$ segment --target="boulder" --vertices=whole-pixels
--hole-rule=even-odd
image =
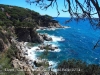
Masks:
[[[51,45],[45,45],[43,44],[38,47],[42,50],[44,49],[53,50],[58,49],[58,47],[54,47],[50,44]]]
[[[37,48],[36,50],[41,50]]]
[[[43,50],[45,46],[43,43],[42,45],[38,46],[41,50]]]
[[[24,55],[28,55],[28,52],[24,52]]]
[[[42,60],[37,60],[33,62],[36,67],[40,67],[43,66],[46,62]]]
[[[28,46],[28,49],[30,49],[32,48]]]
[[[14,68],[19,68],[19,64],[18,66],[19,60],[18,59],[14,59],[13,61],[12,59],[12,64]]]
[[[44,38],[39,35],[38,34],[35,29],[31,28],[15,28],[15,32],[18,38],[17,37],[18,41],[30,42],[39,43],[43,43],[44,40],[42,39]]]
[[[51,36],[49,39],[48,37],[44,39],[47,41],[52,41],[52,40]]]
[[[54,51],[55,49],[55,47],[51,47],[50,50]]]
[[[30,68],[29,67],[25,65],[24,67],[23,65],[23,70],[25,71],[25,75],[33,75]]]
[[[19,60],[20,58],[20,53],[17,52],[17,56],[16,56]]]
[[[43,43],[44,41],[43,37],[39,35],[37,36],[37,40],[39,43]]]
[[[55,49],[58,49],[58,47],[55,47]]]
[[[43,34],[42,36],[44,40],[48,41],[52,41],[52,38],[50,36],[49,38],[47,34]]]
[[[54,26],[57,28],[62,28],[62,26],[58,23],[54,23]]]
[[[22,53],[22,50],[20,49],[17,50],[19,51],[17,52]]]

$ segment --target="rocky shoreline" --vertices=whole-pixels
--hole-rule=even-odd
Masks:
[[[12,64],[15,69],[19,69],[19,71],[23,70],[25,73],[25,75],[34,75],[33,72],[36,72],[37,74],[38,75],[39,74],[44,75],[43,69],[45,69],[44,65],[46,65],[50,66],[47,60],[43,59],[38,59],[40,58],[35,59],[31,59],[29,55],[28,48],[26,47],[26,43],[22,42],[20,42],[16,41],[13,37],[11,41],[12,41],[12,43],[16,44],[16,47],[18,50],[16,57],[13,57],[12,60]],[[44,73],[48,73],[45,75],[51,75],[49,73],[49,69],[47,72]]]
[[[48,30],[46,29],[51,30],[61,28],[71,28],[68,26],[60,26],[58,23],[58,26],[54,26],[42,27],[38,26],[37,28],[37,32],[39,30]]]
[[[11,65],[15,68],[13,69],[17,69],[17,71],[24,71],[25,75],[53,75],[50,73],[54,73],[55,72],[51,71],[51,69],[53,65],[52,63],[54,62],[48,60],[44,58],[45,59],[41,59],[35,56],[36,55],[35,52],[37,51],[41,51],[43,52],[47,50],[48,51],[53,52],[57,52],[58,48],[59,49],[56,45],[55,47],[54,45],[49,43],[48,45],[48,42],[50,42],[54,41],[54,38],[53,37],[48,35],[49,34],[42,34],[37,32],[36,29],[37,28],[23,28],[23,27],[21,28],[9,27],[9,30],[11,30],[10,33],[11,31],[10,35],[11,34],[8,38],[8,35],[7,37],[4,35],[7,35],[7,31],[2,30],[2,34],[3,38],[1,39],[5,38],[7,41],[7,42],[5,40],[5,43],[2,39],[1,41],[1,46],[5,46],[4,47],[6,46],[6,43],[8,47],[9,46],[10,49],[9,50],[8,52],[11,52],[8,54],[10,59]],[[32,43],[38,43],[38,46],[33,49],[33,47],[29,47],[27,46],[27,42]],[[10,46],[13,46],[13,49],[12,47],[10,48]],[[44,70],[46,71],[43,71]],[[8,44],[7,43],[8,42]]]
[[[25,74],[28,75],[34,75],[33,72],[38,70],[39,71],[37,75],[39,74],[43,75],[44,73],[42,70],[45,69],[44,65],[48,65],[48,67],[52,65],[53,64],[49,64],[49,63],[46,59],[42,59],[38,58],[33,59],[28,55],[32,53],[28,51],[31,50],[31,46],[30,49],[28,48],[25,42],[20,42],[16,40],[12,37],[12,38],[11,42],[15,44],[17,49],[18,49],[18,51],[16,57],[13,57],[12,60],[12,64],[14,68],[19,68],[23,70],[24,72],[25,70]],[[40,50],[44,50],[48,48],[48,50],[52,51],[56,51],[54,50],[59,48],[57,47],[53,47],[52,44],[42,44],[44,43],[40,44],[36,50],[39,51]],[[38,32],[38,35],[42,42],[43,41],[45,40],[46,41],[52,41],[52,39],[50,36],[49,38],[47,34],[39,34]],[[45,75],[50,75],[49,71],[50,73],[49,69],[47,72],[44,72],[48,74]]]
[[[50,70],[47,70],[47,72],[44,72],[43,69],[48,69],[51,65],[51,68],[53,64],[49,63],[48,60],[44,59],[42,59],[35,57],[35,53],[32,54],[32,47],[28,47],[26,42],[28,41],[29,42],[33,41],[34,42],[38,42],[40,43],[38,47],[34,50],[34,52],[36,51],[40,51],[40,50],[44,51],[46,50],[50,51],[54,51],[59,48],[56,46],[51,45],[53,44],[45,44],[44,41],[53,41],[53,38],[49,36],[47,35],[49,34],[43,34],[37,33],[34,29],[28,28],[30,29],[26,28],[27,29],[23,28],[19,28],[15,30],[15,33],[19,35],[18,36],[21,41],[17,40],[12,37],[11,40],[11,42],[15,44],[17,49],[18,49],[18,51],[15,58],[14,56],[12,59],[12,64],[14,68],[18,68],[23,70],[24,72],[25,70],[25,75],[35,75],[33,74],[35,71],[39,71],[35,73],[38,75],[38,74],[41,75],[39,74],[44,75],[44,74],[47,75],[52,75]],[[46,29],[50,29],[55,28],[53,29],[60,28],[66,28],[63,26],[58,25],[60,24],[56,24],[56,26],[44,27],[38,27],[37,29],[42,30]],[[24,33],[22,32],[26,33],[22,36],[20,36]],[[22,33],[19,34],[20,30]],[[33,56],[34,58],[31,57]],[[45,66],[46,64],[46,68]]]
[[[2,8],[0,12],[4,15],[0,17],[0,18],[2,22],[0,28],[0,49],[2,55],[4,51],[5,57],[7,52],[8,52],[7,57],[9,56],[10,62],[8,60],[7,65],[11,62],[12,63],[11,68],[13,64],[13,67],[16,69],[23,70],[25,73],[25,75],[52,75],[50,71],[48,69],[47,73],[42,70],[45,69],[45,66],[49,66],[48,61],[43,59],[36,59],[36,57],[32,58],[31,59],[30,55],[35,56],[35,54],[32,55],[32,50],[31,46],[29,49],[26,45],[26,42],[42,44],[38,47],[37,51],[43,50],[48,48],[48,50],[53,51],[54,51],[59,47],[53,47],[53,45],[43,45],[44,41],[52,41],[52,39],[50,36],[49,38],[47,34],[40,34],[35,30],[39,29],[42,30],[49,29],[64,28],[64,27],[60,25],[58,21],[52,19],[54,18],[48,15],[40,15],[39,13],[32,10],[32,11],[28,9],[25,9],[21,7],[14,6],[10,6],[10,7],[13,7],[9,9],[9,5],[5,5],[1,4],[0,7]],[[40,71],[36,72],[34,72],[34,70],[37,71],[37,69]],[[16,11],[21,11],[17,13],[16,12]],[[31,11],[31,15],[30,13]]]

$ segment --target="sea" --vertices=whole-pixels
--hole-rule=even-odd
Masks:
[[[100,65],[100,47],[96,47],[94,50],[94,47],[97,42],[100,38],[100,29],[96,29],[92,26],[88,20],[82,21],[84,20],[81,20],[78,22],[74,20],[70,21],[72,22],[66,23],[64,22],[70,18],[60,17],[55,17],[54,19],[58,21],[60,25],[65,26],[67,27],[63,28],[51,29],[42,30],[39,30],[36,32],[41,33],[45,34],[43,33],[49,34],[47,35],[53,38],[53,41],[49,42],[45,41],[44,43],[49,44],[51,44],[58,47],[58,49],[54,51],[49,51],[47,57],[46,55],[46,59],[48,59],[48,60],[53,66],[57,66],[57,64],[65,60],[73,59],[80,60],[87,63],[88,64],[96,64]],[[40,52],[35,52],[36,57],[38,57],[43,54],[43,51],[38,51]],[[34,49],[37,47],[33,48]]]

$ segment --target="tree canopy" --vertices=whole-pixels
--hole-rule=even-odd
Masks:
[[[15,6],[6,5],[0,4],[0,9],[1,7],[0,12],[0,26],[4,26],[9,27],[9,26],[20,27],[32,27],[33,28],[39,25],[40,25],[39,22],[41,22],[41,26],[42,25],[44,25],[49,26],[46,24],[44,24],[52,21],[53,23],[52,19],[53,20],[51,16],[47,15],[40,15],[39,13],[29,9]]]
[[[81,19],[88,18],[89,22],[90,20],[91,25],[97,28],[100,28],[100,9],[99,2],[98,1],[100,0],[60,0],[64,2],[63,4],[65,8],[64,10],[62,7],[62,11],[64,12],[68,12],[70,14],[71,18],[71,19],[66,22],[68,22],[74,17],[75,17],[77,21]],[[56,8],[59,16],[60,13],[59,8],[58,6],[61,4],[58,4],[58,0],[26,0],[27,3],[30,3],[31,6],[32,2],[34,5],[35,3],[37,7],[38,6],[42,9],[49,9],[47,8],[52,7],[56,6]],[[98,17],[99,18],[95,18],[94,15],[97,15]]]
[[[82,60],[77,60],[71,59],[73,60],[66,60],[68,61],[65,60],[58,64],[57,70],[58,68],[57,75],[99,75],[100,73],[100,66],[98,65],[92,64],[88,64],[84,62],[80,61]]]
[[[64,23],[66,23],[70,22],[73,18],[77,21],[81,20],[85,20],[86,19],[87,20],[88,19],[90,23],[93,27],[93,28],[98,29],[100,29],[100,9],[99,0],[60,0],[62,1],[63,1],[63,5],[65,9],[62,8],[62,11],[66,13],[67,11],[69,13],[71,18]],[[59,16],[60,14],[59,7],[57,7],[61,4],[58,3],[59,0],[26,0],[27,3],[30,3],[30,5],[33,4],[37,4],[35,5],[40,7],[40,9],[49,9],[47,8],[52,7],[56,6],[56,9],[58,13]],[[98,45],[100,42],[100,40],[98,40],[98,41],[94,47],[93,49],[95,49]],[[97,18],[94,16],[97,15]]]

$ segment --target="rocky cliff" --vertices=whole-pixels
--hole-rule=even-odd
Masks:
[[[43,43],[44,40],[43,39],[36,31],[34,28],[15,28],[15,32],[18,38],[17,37],[18,41],[30,42],[39,43]]]
[[[22,45],[19,43],[25,42],[42,43],[43,43],[44,40],[49,41],[53,39],[51,38],[49,38],[46,34],[42,35],[36,32],[36,29],[40,27],[46,27],[50,28],[57,27],[61,27],[58,23],[57,21],[51,19],[53,18],[47,15],[42,16],[38,13],[34,11],[28,10],[30,9],[25,9],[20,7],[5,5],[1,5],[0,3],[0,9],[1,7],[0,12],[0,70],[3,70],[4,74],[15,75],[13,74],[22,75],[33,75],[32,71],[30,71],[32,67],[29,67],[29,63],[27,62],[30,61],[26,58],[27,54],[28,53],[23,53],[22,49]],[[19,68],[25,70],[24,72],[16,72],[4,71],[5,68],[16,68],[14,69]],[[40,74],[44,74],[43,70],[41,73],[38,73],[34,75]],[[36,63],[34,64],[41,65],[40,63]],[[50,75],[48,71],[46,75]],[[42,70],[44,68],[38,68]],[[26,56],[22,55],[25,54]],[[18,12],[19,11],[21,12]],[[26,71],[27,70],[29,71]]]
[[[2,26],[9,29],[10,30],[11,28],[11,32],[12,32],[17,36],[17,40],[20,41],[29,42],[42,43],[44,41],[43,37],[36,32],[36,29],[42,27],[54,28],[58,28],[62,27],[58,22],[58,21],[52,19],[54,18],[48,15],[40,15],[39,13],[29,9],[15,6],[12,6],[0,4],[0,9],[1,7],[0,12],[0,26]],[[3,44],[3,42],[0,43],[1,44]],[[47,40],[49,39],[47,38],[46,38]]]
[[[1,29],[0,32],[0,51],[3,52],[3,51],[8,49],[10,46],[9,38],[9,34],[7,34],[7,32],[5,30]]]
[[[2,30],[0,30],[0,66],[1,72],[2,74],[6,74],[15,75],[13,74],[20,75],[41,75],[39,74],[44,75],[44,74],[49,75],[53,75],[49,73],[54,73],[49,71],[45,72],[42,70],[45,69],[45,64],[47,67],[47,65],[49,66],[48,62],[44,60],[42,60],[44,61],[40,60],[37,62],[38,61],[33,61],[28,58],[28,53],[26,52],[28,52],[26,48],[25,50],[26,46],[25,47],[24,42],[31,42],[42,43],[43,41],[44,40],[49,39],[46,34],[43,35],[42,33],[42,35],[37,33],[33,28],[11,28],[13,27],[5,29],[2,27],[1,26]],[[38,68],[36,69],[35,70],[33,65],[32,67],[32,64],[36,65]],[[40,71],[37,72],[37,70],[38,70]],[[13,29],[13,33],[12,31]],[[21,69],[21,73],[20,71]],[[33,71],[34,69],[35,71]],[[11,30],[8,30],[9,29]],[[51,41],[51,38],[50,39]]]

